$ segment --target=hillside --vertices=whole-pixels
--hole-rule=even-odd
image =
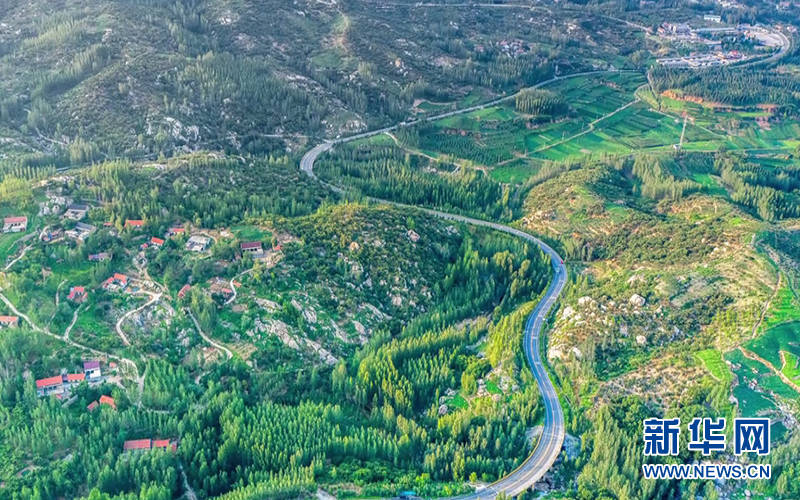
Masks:
[[[484,99],[535,82],[552,74],[556,60],[561,71],[574,71],[614,59],[634,34],[600,29],[573,18],[574,13],[519,9],[418,8],[411,4],[380,5],[365,0],[326,3],[309,0],[267,2],[206,0],[119,0],[98,2],[85,0],[36,1],[4,5],[0,14],[0,122],[4,157],[31,164],[77,164],[122,156],[137,159],[198,149],[221,149],[241,154],[300,149],[309,137],[329,137],[397,121],[408,116]],[[571,43],[575,37],[585,39],[591,48]],[[569,40],[556,26],[569,25]]]

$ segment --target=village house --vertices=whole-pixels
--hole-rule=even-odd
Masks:
[[[92,262],[100,262],[104,261],[109,260],[112,258],[111,254],[107,252],[100,252],[102,253],[92,254],[88,255],[88,260]]]
[[[71,301],[79,304],[84,302],[88,297],[84,287],[82,286],[75,286],[70,289],[70,292],[67,298]]]
[[[19,316],[0,316],[0,328],[7,327],[19,327]]]
[[[186,233],[185,232],[185,228],[181,227],[172,227],[168,229],[168,230],[165,234],[165,238],[169,238],[175,236]]]
[[[63,394],[65,390],[63,378],[61,375],[36,380],[37,395],[41,397],[44,396]]]
[[[144,225],[144,221],[142,220],[135,220],[127,219],[125,223],[125,228],[131,228],[138,229],[143,227]]]
[[[213,295],[222,295],[225,299],[229,298],[233,295],[233,291],[230,287],[229,283],[222,278],[218,277],[214,277],[210,282],[209,292]]]
[[[240,248],[243,255],[250,255],[254,257],[259,257],[263,253],[262,242],[244,242],[240,244]]]
[[[177,441],[168,439],[152,440],[154,439],[140,439],[136,440],[128,440],[123,443],[123,451],[141,451],[155,449],[159,449],[177,451]]]
[[[64,215],[66,218],[77,221],[81,220],[87,215],[89,208],[87,204],[72,203],[74,204],[69,205]]]
[[[68,394],[72,387],[77,385],[86,380],[85,373],[77,373],[75,374],[65,374],[36,380],[37,395],[41,397],[46,396],[55,395],[59,397],[63,395]]]
[[[88,411],[92,411],[100,405],[107,405],[115,410],[117,409],[116,404],[114,399],[109,396],[103,395],[98,400],[94,401],[87,406]]]
[[[11,217],[7,217],[3,219],[3,233],[14,233],[23,232],[27,230],[27,226],[28,222],[27,216],[15,216]]]
[[[165,241],[166,240],[159,238],[155,237],[151,237],[150,244],[155,247],[160,248],[164,245]]]
[[[42,242],[46,243],[50,243],[55,241],[63,237],[64,233],[63,229],[47,229],[41,233],[40,238]]]
[[[189,284],[185,284],[180,290],[178,293],[178,298],[183,299],[188,291],[192,288]]]
[[[85,241],[89,236],[96,231],[96,227],[92,225],[81,222],[78,222],[73,229],[65,231],[65,234],[67,237],[81,241]]]
[[[102,373],[99,361],[95,360],[90,360],[83,363],[84,374],[89,381],[94,381],[98,380],[102,377]]]
[[[193,252],[203,252],[210,246],[211,242],[211,238],[205,236],[195,235],[190,237],[186,244],[186,250]]]
[[[125,275],[120,273],[116,273],[103,282],[102,288],[109,291],[123,290],[127,287],[128,283],[128,277]]]

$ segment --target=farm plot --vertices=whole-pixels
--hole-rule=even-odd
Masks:
[[[747,344],[747,348],[758,355],[771,363],[776,367],[781,367],[783,363],[780,355],[780,351],[784,351],[796,356],[800,356],[800,322],[796,321],[779,325],[768,330],[760,336]]]

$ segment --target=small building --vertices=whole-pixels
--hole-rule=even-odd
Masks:
[[[96,360],[88,360],[83,363],[83,367],[84,373],[86,377],[89,381],[94,381],[99,380],[102,376],[100,362]]]
[[[173,440],[165,439],[159,440],[153,440],[152,445],[152,449],[159,449],[177,451],[177,442]]]
[[[204,236],[196,235],[192,235],[189,239],[186,244],[186,250],[193,252],[202,252],[208,249],[211,243],[211,238]]]
[[[17,316],[3,315],[5,316],[0,316],[0,328],[7,327],[19,327],[19,317]]]
[[[263,253],[262,242],[244,242],[240,244],[240,249],[243,255],[259,256]]]
[[[140,439],[136,440],[126,440],[123,445],[123,451],[134,451],[147,450],[151,449],[152,443],[152,439]]]
[[[85,241],[90,235],[96,231],[96,227],[92,225],[81,222],[78,222],[73,229],[66,231],[65,234],[67,237],[81,241]]]
[[[86,375],[83,373],[77,373],[75,374],[67,374],[63,377],[65,377],[65,383],[72,385],[76,385],[86,380]]]
[[[155,247],[160,248],[164,245],[165,241],[166,240],[159,238],[155,237],[151,237],[150,244]]]
[[[109,396],[103,395],[102,394],[99,400],[99,403],[102,404],[109,406],[115,410],[117,409],[116,404],[114,399]]]
[[[99,401],[93,401],[87,406],[87,410],[91,412],[95,409],[96,409],[99,403],[97,402]]]
[[[88,297],[84,287],[80,286],[75,286],[70,289],[70,292],[67,298],[71,301],[75,303],[83,303]]]
[[[37,395],[40,396],[58,395],[63,394],[65,390],[63,376],[60,375],[36,380]]]
[[[110,277],[103,283],[102,288],[111,291],[119,289],[121,290],[126,288],[128,284],[128,277],[125,275],[120,273],[116,273],[111,277]]]
[[[139,229],[143,227],[144,225],[144,221],[142,220],[137,220],[127,219],[125,223],[125,228],[130,228]]]
[[[187,284],[185,284],[180,290],[178,293],[178,298],[183,299],[188,291],[191,289],[191,285]]]
[[[67,209],[64,215],[66,218],[77,221],[81,220],[87,215],[89,208],[86,204],[73,203],[67,207]]]
[[[159,439],[155,440],[151,439],[139,439],[137,440],[128,440],[123,443],[123,451],[141,451],[155,449],[159,449],[177,451],[177,441],[169,439]]]
[[[111,254],[107,252],[100,252],[102,253],[92,254],[88,256],[88,260],[92,262],[100,262],[104,261],[109,260],[113,257],[112,256]]]
[[[168,238],[176,236],[185,233],[185,228],[183,227],[175,226],[177,227],[173,227],[169,228],[165,234],[165,238]]]
[[[14,216],[12,217],[7,217],[3,219],[3,233],[14,233],[23,232],[27,230],[28,220],[26,216]]]
[[[230,287],[229,283],[220,277],[217,277],[210,280],[210,284],[209,291],[212,295],[220,295],[226,299],[230,298],[234,292]]]
[[[60,239],[65,235],[63,229],[56,228],[52,230],[48,229],[42,232],[40,236],[41,241],[45,243],[50,243]]]

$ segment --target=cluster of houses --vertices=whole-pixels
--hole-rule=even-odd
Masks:
[[[27,230],[28,220],[27,216],[12,216],[10,217],[5,217],[3,220],[3,224],[2,233],[16,233],[23,232]]]
[[[62,397],[69,394],[71,389],[84,381],[93,384],[102,381],[102,373],[99,361],[91,360],[83,363],[83,372],[79,373],[66,373],[46,378],[36,380],[37,395],[41,397],[54,395],[58,397]]]

